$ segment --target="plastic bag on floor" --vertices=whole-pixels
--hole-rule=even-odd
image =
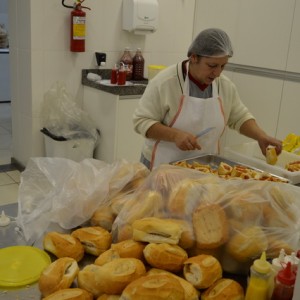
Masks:
[[[22,229],[24,233],[26,241],[30,244],[42,235],[51,223],[56,223],[64,229],[71,229],[81,225],[90,219],[96,209],[101,205],[107,204],[110,196],[115,194],[126,186],[135,175],[137,171],[134,165],[124,160],[119,160],[112,164],[108,164],[102,161],[93,159],[84,159],[80,163],[64,158],[46,158],[33,158],[29,161],[25,170],[21,175],[21,181],[19,189],[17,223]]]

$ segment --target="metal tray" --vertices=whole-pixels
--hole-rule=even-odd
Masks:
[[[221,162],[227,163],[229,165],[233,167],[238,165],[246,167],[260,173],[267,174],[271,175],[271,176],[276,178],[282,182],[289,183],[291,182],[286,178],[265,171],[252,166],[247,164],[242,163],[238,161],[234,161],[219,155],[211,154],[205,154],[205,155],[193,157],[185,160],[180,160],[171,162],[170,164],[174,164],[180,162],[185,162],[191,164],[194,162],[199,162],[197,163],[209,165],[212,169],[216,170]]]

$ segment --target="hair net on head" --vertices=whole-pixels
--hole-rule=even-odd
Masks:
[[[233,55],[233,51],[230,39],[228,35],[222,30],[217,28],[212,28],[201,31],[193,41],[188,50],[188,58],[192,53],[202,56],[214,57],[229,56],[231,57]]]

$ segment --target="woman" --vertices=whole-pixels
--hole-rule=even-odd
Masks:
[[[146,139],[142,152],[141,161],[150,169],[162,163],[191,158],[206,153],[220,153],[220,140],[226,125],[242,134],[257,141],[263,154],[265,155],[267,146],[271,145],[275,146],[277,154],[281,154],[282,146],[281,141],[267,135],[258,125],[252,115],[241,101],[235,86],[222,72],[233,52],[229,37],[224,31],[214,28],[210,28],[199,33],[190,46],[188,52],[188,60],[182,62],[164,69],[150,81],[141,99],[133,117],[134,128],[136,132],[142,134]],[[205,135],[198,137],[197,135],[205,130]]]

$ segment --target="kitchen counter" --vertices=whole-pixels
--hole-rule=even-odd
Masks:
[[[124,86],[113,85],[109,86],[107,85],[103,85],[97,82],[89,80],[87,77],[88,73],[92,73],[97,74],[103,79],[110,79],[111,73],[111,69],[83,69],[82,72],[82,84],[86,86],[92,87],[99,90],[116,95],[123,96],[142,95],[148,83],[147,79],[139,81],[131,81],[129,82],[133,84],[132,85]]]

